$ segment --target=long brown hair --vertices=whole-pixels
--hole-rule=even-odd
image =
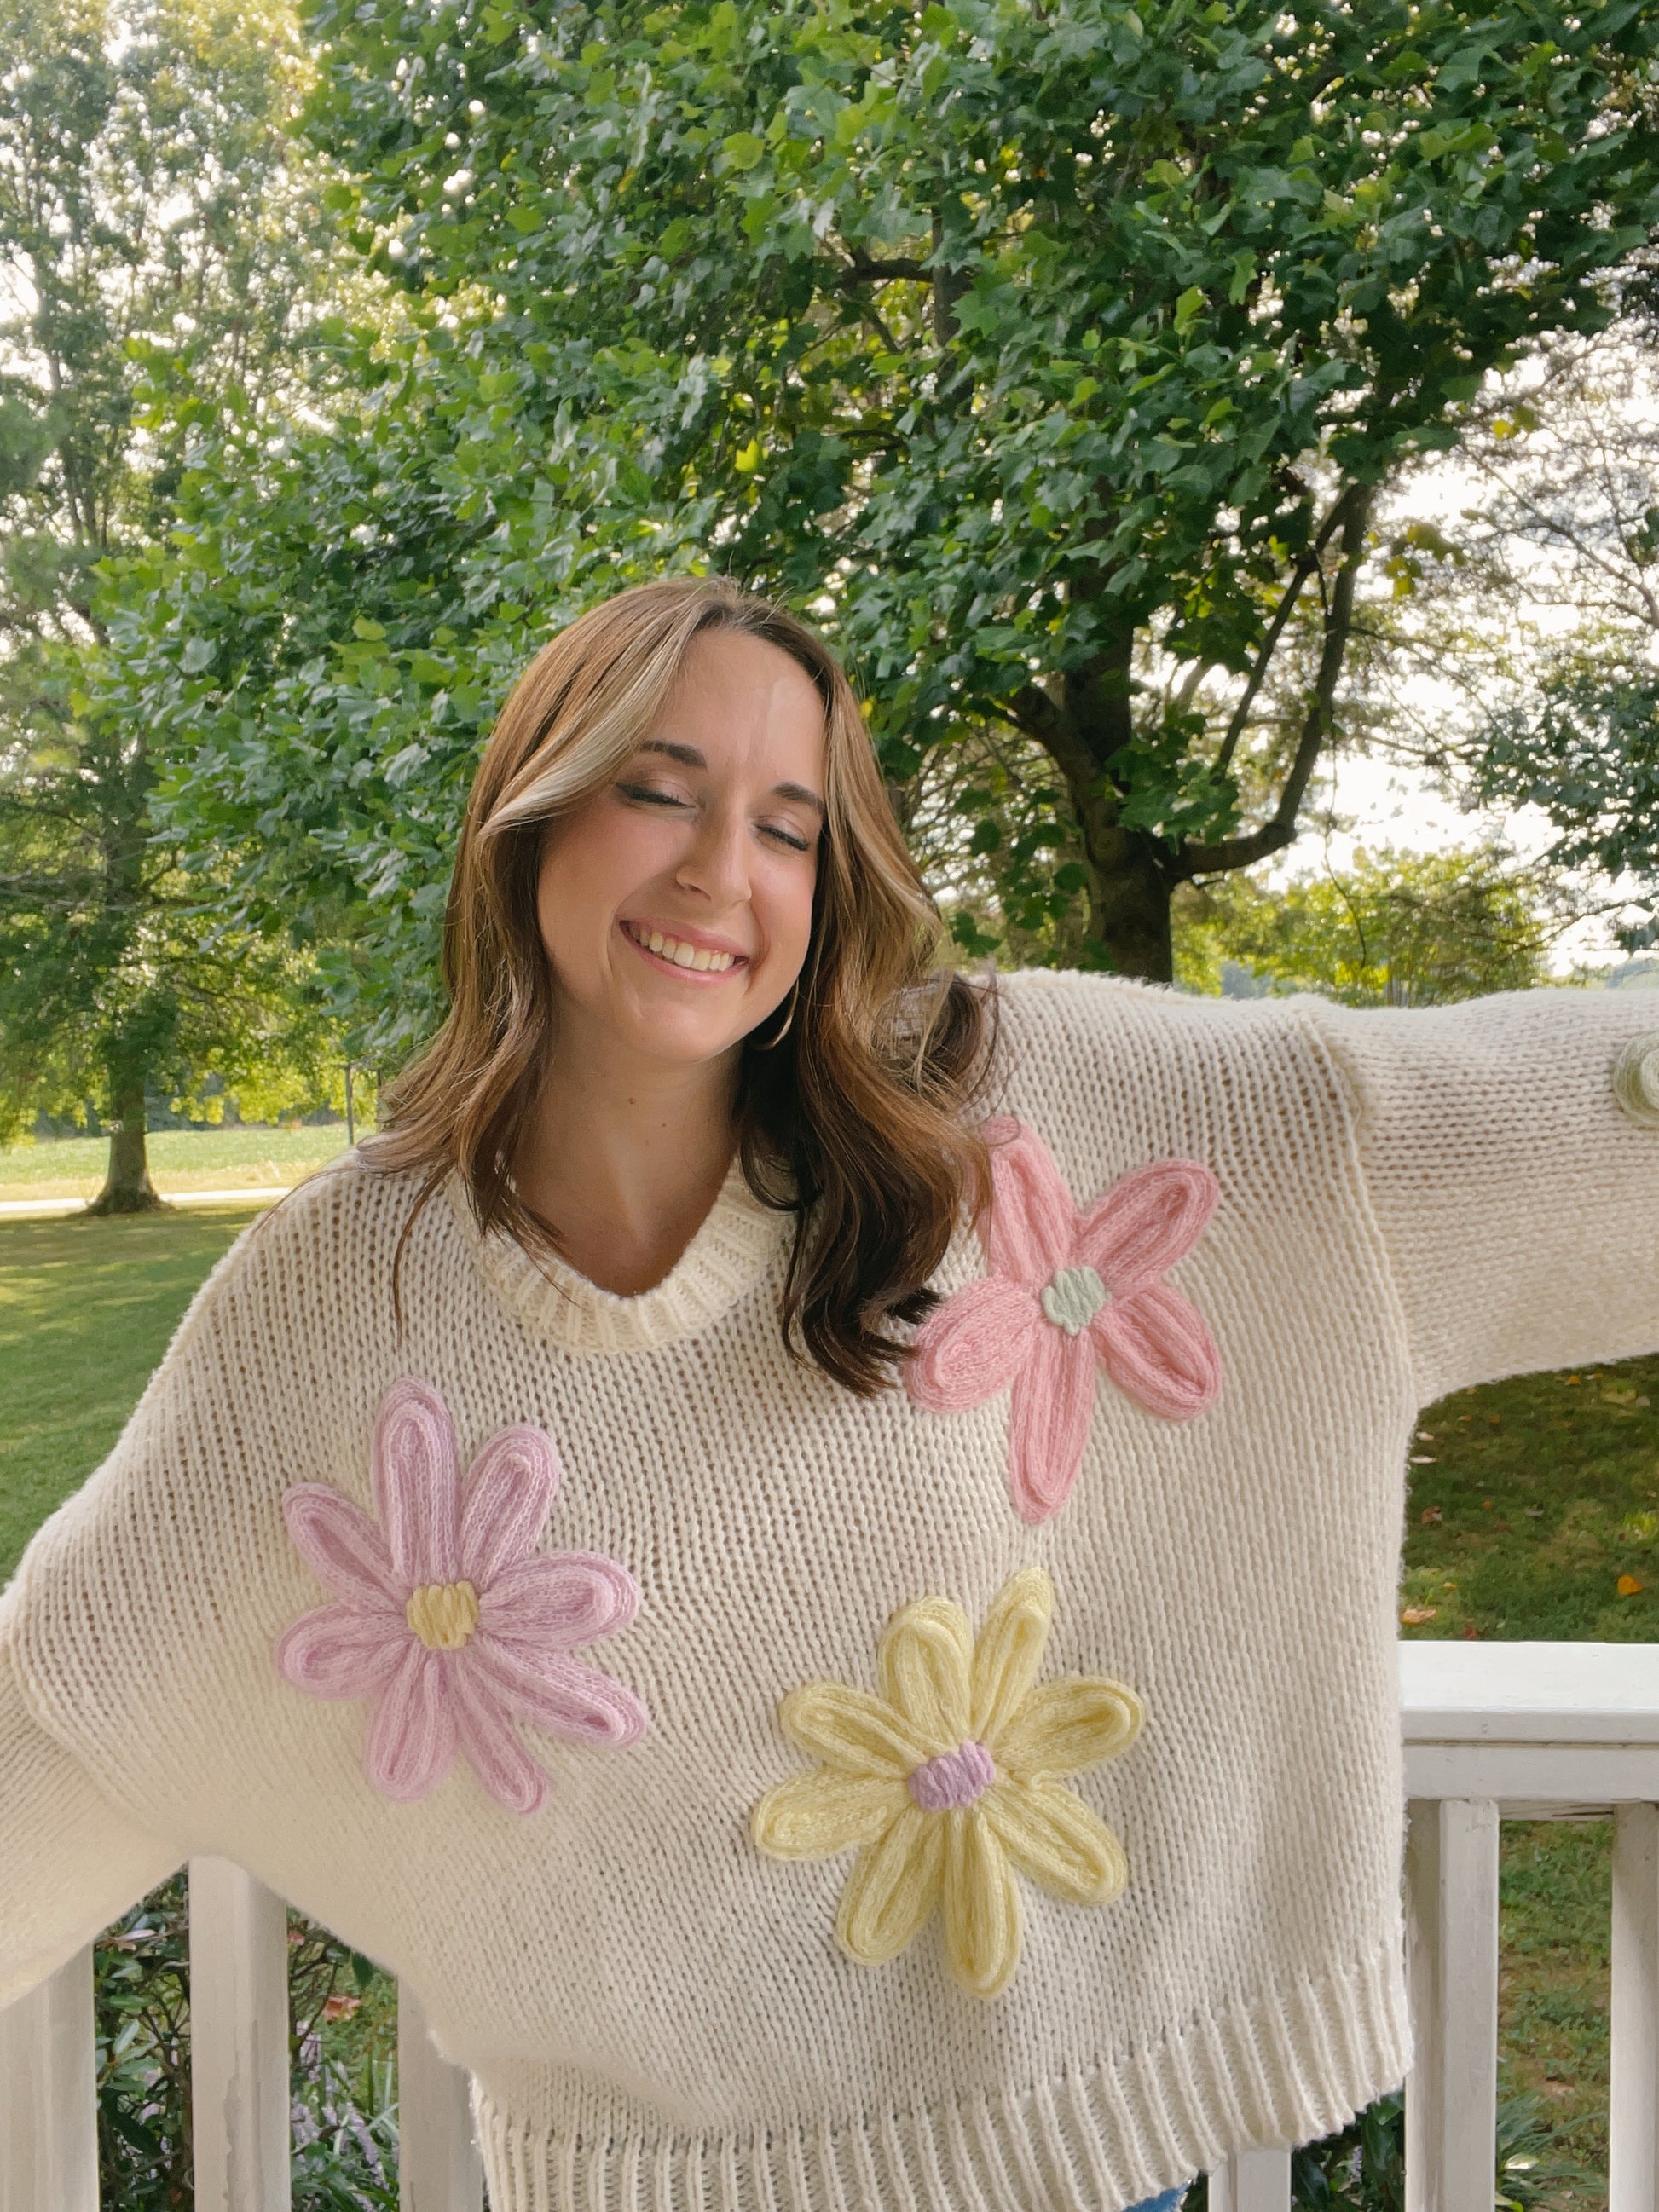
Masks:
[[[745,1046],[738,1106],[738,1152],[756,1196],[797,1218],[781,1316],[786,1342],[860,1395],[888,1383],[906,1348],[890,1325],[919,1321],[935,1301],[927,1287],[965,1206],[976,1212],[987,1193],[987,1157],[965,1110],[986,1071],[995,1030],[992,989],[932,969],[942,927],[893,819],[853,688],[829,647],[790,613],[720,579],[672,578],[626,589],[580,617],[538,653],[502,707],[472,786],[449,895],[442,951],[451,1010],[434,1043],[382,1096],[383,1132],[367,1151],[377,1168],[427,1170],[416,1208],[459,1170],[481,1228],[507,1231],[530,1249],[557,1248],[557,1231],[525,1207],[512,1177],[514,1147],[557,1035],[552,978],[537,917],[537,888],[547,826],[604,788],[635,750],[667,696],[695,637],[728,628],[779,647],[810,675],[824,705],[827,805],[809,948],[786,1034],[774,1049]]]

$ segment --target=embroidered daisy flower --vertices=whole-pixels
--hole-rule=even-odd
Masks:
[[[924,1598],[899,1611],[878,1645],[879,1696],[837,1682],[809,1683],[784,1699],[779,1717],[791,1740],[823,1763],[769,1791],[751,1814],[751,1836],[761,1850],[780,1858],[816,1859],[856,1847],[860,1854],[841,1899],[836,1936],[854,1960],[876,1966],[903,1951],[940,1906],[948,1968],[963,1989],[988,1998],[1004,1988],[1019,1962],[1023,1915],[1015,1869],[1073,1905],[1103,1905],[1124,1889],[1127,1866],[1119,1840],[1060,1778],[1121,1753],[1139,1732],[1143,1708],[1133,1691],[1110,1680],[1076,1676],[1037,1682],[1054,1606],[1049,1577],[1035,1566],[1013,1575],[994,1600],[976,1641],[961,1609],[944,1598]]]
[[[461,1484],[453,1425],[444,1400],[425,1382],[405,1377],[387,1390],[377,1414],[372,1448],[374,1516],[326,1485],[301,1484],[284,1493],[283,1515],[296,1548],[337,1601],[302,1615],[278,1639],[275,1663],[291,1685],[319,1698],[370,1700],[364,1757],[370,1784],[392,1800],[416,1800],[442,1782],[459,1751],[491,1796],[509,1810],[528,1815],[545,1802],[550,1778],[518,1737],[516,1721],[577,1743],[611,1747],[638,1740],[648,1720],[637,1696],[573,1654],[577,1649],[628,1625],[638,1607],[637,1584],[621,1564],[590,1552],[538,1552],[562,1473],[551,1440],[530,1426],[507,1427],[488,1440]]]
[[[921,1327],[905,1376],[916,1404],[939,1413],[977,1406],[1012,1384],[1007,1471],[1013,1505],[1024,1521],[1040,1523],[1064,1504],[1078,1474],[1093,1413],[1097,1365],[1121,1390],[1153,1413],[1176,1422],[1191,1419],[1213,1403],[1221,1386],[1220,1358],[1206,1324],[1189,1301],[1162,1279],[1200,1236],[1219,1194],[1214,1175],[1200,1162],[1179,1158],[1155,1162],[1125,1176],[1079,1211],[1042,1140],[1026,1125],[1005,1118],[987,1125],[994,1192],[981,1237],[990,1273],[945,1302]]]

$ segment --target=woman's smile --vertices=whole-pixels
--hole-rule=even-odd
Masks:
[[[618,926],[626,940],[655,968],[670,969],[679,978],[713,984],[739,973],[749,966],[748,957],[728,943],[680,923],[672,928],[645,920],[623,919]]]

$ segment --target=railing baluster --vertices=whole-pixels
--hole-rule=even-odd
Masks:
[[[1642,1803],[1615,1808],[1613,1877],[1610,2100],[1608,2212],[1659,2212],[1659,1807]]]
[[[0,2212],[99,2212],[92,1953],[88,1948],[28,1996],[0,2012]]]
[[[287,1918],[283,1902],[230,1862],[209,1856],[191,1861],[189,1871],[192,2106],[196,2212],[289,2212],[291,2199]]]
[[[1237,2152],[1208,2174],[1210,2212],[1289,2212],[1291,2199],[1291,2161],[1289,2150],[1265,2148]]]
[[[1407,2093],[1407,2212],[1491,2212],[1494,2185],[1498,2023],[1498,1812],[1488,1799],[1417,1802],[1410,1807],[1407,1861],[1410,1913],[1408,1960],[1416,2057]]]
[[[482,2165],[474,2139],[468,2075],[442,2059],[432,2041],[422,2008],[412,1990],[398,1984],[398,2063],[399,2131],[399,2203],[402,2212],[481,2212],[483,2196]]]

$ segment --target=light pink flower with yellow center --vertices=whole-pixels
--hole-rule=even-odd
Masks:
[[[635,1579],[620,1563],[586,1551],[544,1553],[538,1550],[562,1475],[551,1439],[528,1425],[504,1428],[485,1443],[462,1485],[453,1421],[442,1397],[422,1381],[405,1377],[386,1392],[376,1419],[370,1457],[374,1516],[326,1485],[301,1484],[284,1493],[283,1514],[295,1546],[337,1601],[295,1620],[276,1644],[276,1665],[291,1685],[320,1698],[370,1700],[364,1763],[370,1784],[392,1800],[416,1800],[440,1784],[459,1752],[492,1797],[512,1812],[531,1814],[545,1802],[550,1778],[520,1740],[516,1722],[592,1747],[634,1742],[647,1728],[647,1711],[635,1693],[574,1655],[576,1649],[629,1625],[640,1601]]]
[[[1219,1356],[1204,1318],[1164,1276],[1197,1242],[1218,1200],[1218,1182],[1207,1166],[1183,1158],[1154,1161],[1123,1177],[1080,1210],[1043,1142],[1028,1126],[1007,1117],[986,1125],[993,1182],[992,1202],[981,1231],[988,1273],[946,1300],[918,1329],[905,1382],[914,1401],[934,1413],[974,1407],[1011,1386],[1007,1471],[1012,1503],[1022,1520],[1040,1523],[1066,1503],[1079,1468],[1095,1407],[1097,1370],[1146,1410],[1170,1421],[1188,1421],[1212,1404],[1222,1385]]]
[[[880,1965],[904,1949],[941,1908],[946,1961],[953,1978],[969,1993],[989,1998],[1006,1985],[1019,1960],[1024,1931],[1017,1869],[1065,1902],[1100,1905],[1121,1894],[1128,1874],[1119,1839],[1060,1778],[1126,1750],[1142,1726],[1142,1706],[1133,1690],[1108,1679],[1075,1676],[1037,1681],[1054,1602],[1048,1575],[1034,1566],[1013,1575],[994,1601],[977,1639],[958,1607],[935,1596],[906,1606],[891,1620],[878,1645],[879,1696],[837,1681],[812,1682],[790,1694],[779,1710],[785,1733],[821,1765],[769,1790],[751,1814],[751,1836],[761,1850],[780,1858],[815,1859],[856,1848],[860,1854],[842,1894],[835,1931],[844,1951],[860,1964]]]

